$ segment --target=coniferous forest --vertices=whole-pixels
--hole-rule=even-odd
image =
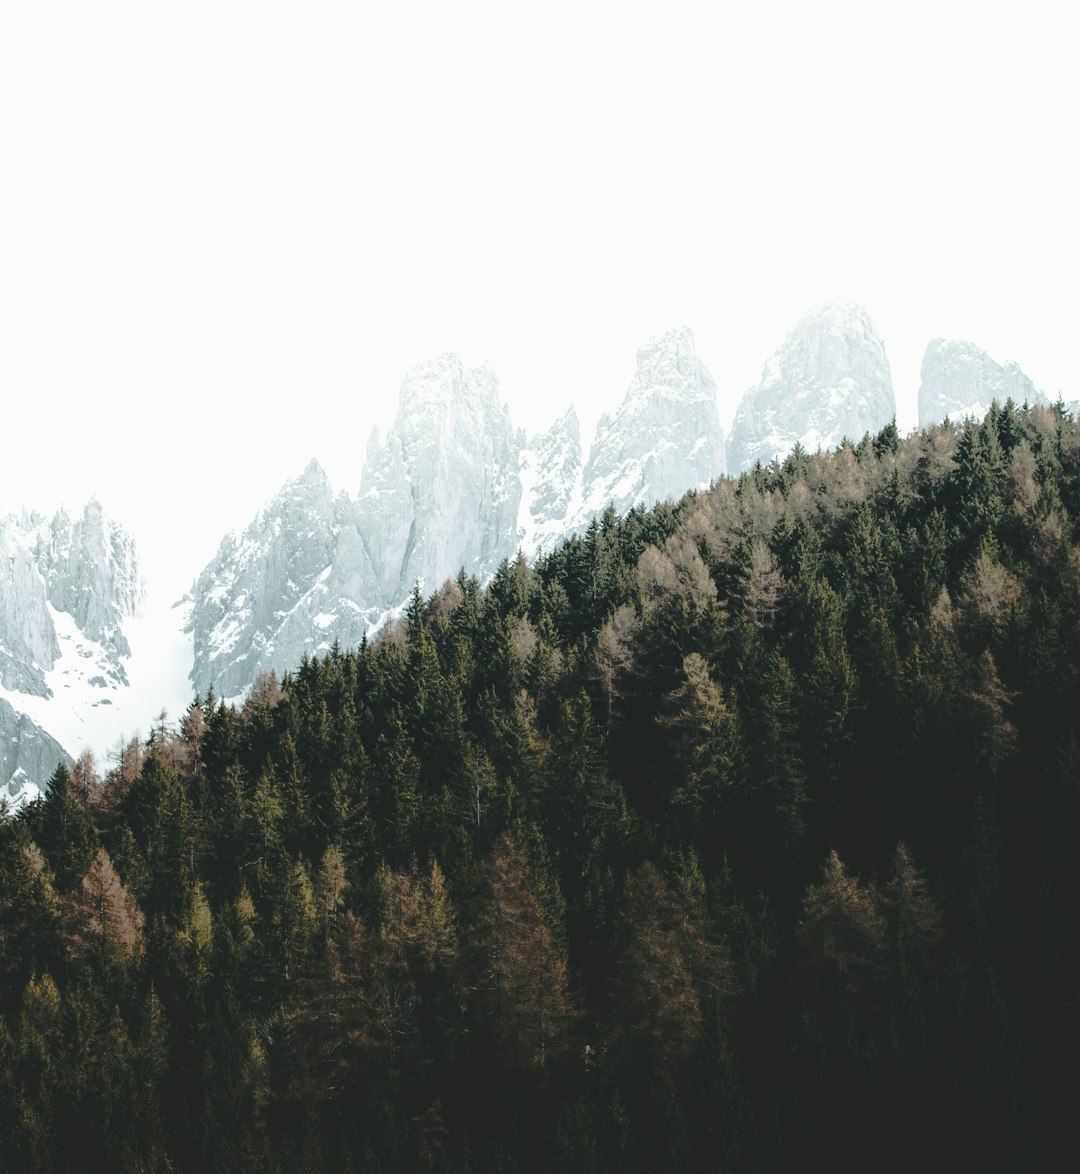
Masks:
[[[9,1171],[532,1171],[1033,1170],[1057,1164],[1080,1086],[1080,429],[1064,411],[1004,405],[981,422],[938,426],[901,440],[894,426],[829,455],[802,453],[655,509],[607,516],[535,563],[505,563],[485,589],[463,574],[426,599],[417,591],[401,621],[364,646],[305,661],[283,679],[261,677],[240,710],[204,696],[97,766],[89,756],[55,773],[48,796],[0,823],[0,1162]]]

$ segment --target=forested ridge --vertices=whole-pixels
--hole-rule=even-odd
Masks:
[[[1078,1081],[1080,986],[1080,429],[1063,410],[1008,404],[978,423],[944,424],[901,439],[894,426],[829,455],[802,453],[653,510],[606,516],[535,564],[505,563],[485,590],[463,574],[426,599],[416,592],[403,620],[371,642],[306,661],[282,681],[262,677],[240,710],[200,697],[174,727],[164,718],[99,770],[88,756],[55,774],[48,795],[0,825],[0,1167],[13,1170],[614,1171],[871,1169],[1028,1170],[1049,1167],[1070,1132]]]

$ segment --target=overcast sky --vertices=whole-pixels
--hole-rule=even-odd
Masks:
[[[807,307],[837,297],[867,305],[887,342],[902,426],[914,426],[919,361],[929,338],[972,338],[1000,360],[1014,357],[1050,396],[1078,397],[1077,72],[1065,5],[801,3],[706,4],[454,3],[33,2],[0,7],[0,512],[98,496],[140,538],[153,574],[182,590],[218,546],[314,454],[339,488],[356,492],[369,427],[390,424],[401,378],[414,363],[448,349],[495,368],[515,421],[533,432],[576,401],[586,426],[623,397],[642,338],[679,322],[692,327],[727,414]]]

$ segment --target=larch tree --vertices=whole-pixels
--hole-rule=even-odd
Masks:
[[[100,847],[72,897],[70,905],[70,942],[78,949],[107,946],[125,957],[131,957],[142,949],[144,917],[135,900],[122,883],[105,848]]]
[[[472,945],[479,1003],[492,1029],[502,1058],[511,1067],[542,1068],[567,1049],[574,1016],[565,959],[555,942],[532,890],[522,857],[513,839],[503,836],[485,870],[486,896],[474,929]]]

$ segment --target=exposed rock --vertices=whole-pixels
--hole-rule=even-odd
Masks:
[[[545,432],[535,436],[521,454],[520,462],[523,491],[518,527],[522,546],[526,553],[532,555],[545,548],[565,534],[575,499],[580,499],[582,464],[582,451],[579,421],[573,406]]]
[[[982,348],[968,341],[937,338],[929,343],[922,362],[919,396],[919,427],[925,427],[948,417],[956,421],[968,416],[981,420],[995,401],[1003,405],[1010,397],[1016,405],[1045,404],[1049,402],[1015,362],[999,364]]]
[[[240,695],[262,669],[295,667],[291,649],[281,649],[281,657],[276,656],[275,640],[288,616],[328,566],[332,558],[337,530],[335,505],[326,474],[314,459],[299,477],[286,483],[275,499],[254,519],[241,536],[226,535],[215,557],[196,580],[188,626],[193,635],[194,667],[192,681],[201,694],[212,684],[221,696]]]
[[[0,800],[6,801],[9,810],[15,809],[42,793],[58,764],[73,765],[72,759],[59,743],[24,714],[18,712],[4,699],[0,697]]]
[[[833,303],[809,311],[788,335],[779,351],[766,363],[760,383],[746,392],[735,416],[728,448],[729,471],[739,474],[759,461],[765,464],[784,457],[797,443],[809,451],[834,448],[846,437],[856,441],[866,433],[876,433],[895,417],[895,404],[890,371],[882,341],[866,310],[844,303]]]
[[[484,580],[504,558],[513,557],[518,545],[518,510],[522,492],[519,465],[522,437],[513,429],[494,376],[488,368],[467,369],[456,355],[445,355],[414,368],[402,384],[398,414],[384,447],[370,452],[354,514],[356,529],[364,542],[373,574],[359,586],[365,605],[388,609],[403,600],[418,581],[429,591],[462,568]]]
[[[636,505],[679,498],[689,489],[705,487],[725,471],[723,434],[718,417],[716,383],[696,355],[692,331],[681,326],[650,339],[638,349],[636,374],[615,417],[602,417],[583,475],[582,503],[575,520],[579,528],[610,503],[620,515]]]

